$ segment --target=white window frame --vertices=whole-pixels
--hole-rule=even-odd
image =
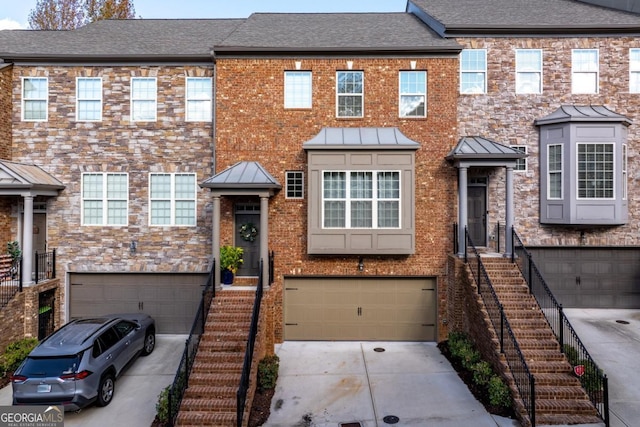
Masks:
[[[365,88],[364,75],[364,71],[341,70],[336,72],[336,117],[341,118],[364,118],[364,94]],[[355,91],[349,91],[347,90],[341,91],[341,74],[350,75],[360,75],[360,85],[361,89],[359,92]],[[341,108],[341,99],[349,99],[347,98],[360,99],[360,115],[355,114],[351,115],[341,114],[341,110],[345,110],[346,108]],[[345,86],[349,86],[348,82]]]
[[[212,96],[213,98],[212,78],[208,77],[186,77],[185,86],[185,121],[190,122],[212,122]],[[209,83],[201,86],[197,83]]]
[[[76,77],[76,121],[81,121],[98,122],[102,120],[103,99],[102,94],[102,77]],[[85,96],[85,93],[81,93],[80,87],[82,81],[86,81],[99,82],[99,92],[97,96]],[[83,115],[92,110],[90,109],[84,109],[82,105],[91,105],[97,103],[99,103],[99,114],[97,118],[88,118]]]
[[[157,84],[157,78],[153,77],[131,77],[131,104],[130,108],[131,114],[131,122],[152,122],[157,121],[157,99],[158,95]],[[136,87],[136,82],[142,82],[144,81],[153,82],[153,93],[145,97],[143,93],[139,93]],[[148,116],[139,113],[147,110],[142,110],[138,113],[136,105],[150,104],[151,102],[153,106],[152,108],[153,114]]]
[[[487,94],[487,49],[463,49],[460,55],[460,94]],[[482,86],[472,85],[476,80],[469,80],[464,78],[468,75],[474,75],[482,77]],[[483,60],[481,61],[471,61],[472,58],[467,58],[472,54],[476,55]],[[484,66],[477,66],[475,65],[480,62],[484,62]],[[468,82],[468,86],[464,84]]]
[[[616,196],[616,160],[615,162],[616,148],[615,143],[607,142],[597,143],[593,142],[589,143],[582,143],[578,142],[576,146],[576,198],[579,200],[615,200]],[[611,163],[611,169],[609,173],[611,174],[611,179],[600,179],[596,177],[581,179],[580,175],[581,171],[581,161],[580,163],[581,148],[586,146],[606,146],[610,147]],[[591,192],[606,191],[611,191],[611,197],[599,197],[592,195],[594,194],[581,196],[581,182],[600,182],[611,183],[610,188],[608,186],[604,186],[599,189],[591,190]],[[591,168],[587,173],[595,174],[608,172],[605,170]],[[596,161],[592,161],[587,164],[599,163]],[[589,189],[584,190],[589,192]]]
[[[304,199],[304,171],[286,171],[285,178],[286,186],[285,199]]]
[[[423,70],[408,70],[404,71],[400,71],[398,76],[399,84],[399,117],[404,118],[423,118],[427,116],[427,72]],[[403,104],[403,99],[408,100],[410,105],[417,103],[415,107],[406,108],[407,103]],[[419,111],[420,104],[422,104],[422,114],[410,114],[415,111]],[[422,101],[418,101],[421,97]]]
[[[82,202],[81,211],[81,224],[84,226],[102,226],[119,227],[128,225],[129,209],[129,177],[127,173],[113,172],[115,173],[90,172],[82,173],[81,190],[81,198]],[[85,192],[89,190],[86,187],[86,178],[89,176],[101,176],[101,188],[98,195],[91,197],[86,197]],[[109,177],[125,177],[126,195],[125,197],[110,194],[114,191],[110,189]],[[87,223],[87,216],[85,211],[89,202],[99,202],[101,213],[101,220],[94,223]],[[119,207],[111,207],[113,201],[119,204],[125,202],[124,215],[119,215],[118,218],[124,217],[124,222],[112,222],[110,212],[116,212],[123,209]]]
[[[629,51],[629,93],[640,93],[640,48],[630,48]]]
[[[526,156],[525,158],[521,158],[516,160],[516,164],[514,167],[514,171],[519,172],[526,172],[528,168],[528,164]],[[521,152],[525,154],[529,153],[528,152],[528,146],[524,145],[511,145],[510,148]]]
[[[517,94],[542,94],[543,72],[543,53],[541,49],[515,49],[516,63],[516,85],[515,90]],[[536,88],[530,79],[525,78],[525,76],[534,77],[534,80],[537,80],[537,86]],[[537,61],[532,60],[534,54],[538,55]]]
[[[284,71],[284,109],[308,109],[312,108],[312,71]]]
[[[48,77],[22,77],[22,100],[21,117],[22,121],[35,122],[44,122],[48,121],[48,102],[49,96],[48,81]],[[26,94],[26,85],[31,81],[44,81],[45,85],[44,90],[44,94],[38,93],[37,96],[29,97]],[[32,118],[27,118],[27,105],[30,103],[41,103],[44,102],[44,117]]]
[[[626,200],[628,196],[628,159],[627,144],[622,144],[622,181],[623,179],[622,186],[622,200]]]
[[[321,181],[321,224],[323,229],[362,229],[369,230],[378,229],[389,230],[402,228],[402,184],[401,180],[402,175],[400,170],[322,170]],[[356,227],[352,226],[351,208],[352,202],[367,201],[371,203],[371,227]],[[344,202],[344,226],[326,226],[325,221],[325,202]],[[332,174],[344,174],[345,182],[344,193],[344,197],[325,197],[325,177],[327,173]],[[352,197],[351,192],[351,181],[354,174],[371,174],[371,197]],[[391,227],[379,226],[379,202],[390,202],[397,202],[397,218],[398,222],[397,226]],[[398,197],[381,197],[378,182],[379,174],[392,173],[397,174],[398,182]]]
[[[551,144],[547,146],[547,200],[564,200],[564,144]],[[560,147],[560,169],[551,169],[551,160],[550,156],[552,147]],[[559,183],[560,181],[560,197],[554,197],[551,195],[552,185],[551,175],[560,175]]]
[[[168,226],[191,227],[195,227],[197,224],[197,178],[195,173],[170,173],[158,172],[158,173],[149,173],[149,225],[155,227],[155,226],[164,227]],[[178,197],[176,189],[177,185],[176,176],[189,176],[193,177],[193,189],[192,193],[193,197]],[[160,197],[154,197],[153,184],[153,176],[166,176],[170,177],[169,184],[170,188],[168,197],[164,196]],[[178,209],[177,203],[182,201],[193,202],[193,214],[191,218],[191,223],[177,223],[177,217],[176,213]],[[154,205],[158,202],[169,203],[169,223],[154,223]]]
[[[595,94],[599,93],[599,49],[572,49],[572,94]],[[595,63],[587,60],[587,55],[591,56],[591,55],[595,54]],[[589,80],[594,80],[593,82],[589,82]]]

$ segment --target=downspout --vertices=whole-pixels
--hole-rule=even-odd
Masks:
[[[213,200],[212,219],[212,255],[214,262],[214,288],[219,289],[221,285],[220,250],[220,196],[216,195]],[[214,49],[211,49],[212,67],[212,119],[211,140],[212,156],[212,175],[216,174],[216,117],[217,79],[216,58]]]

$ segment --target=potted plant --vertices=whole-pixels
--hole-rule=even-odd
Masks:
[[[225,245],[220,248],[220,267],[222,274],[222,284],[232,284],[234,276],[237,270],[243,262],[243,248],[229,245]]]

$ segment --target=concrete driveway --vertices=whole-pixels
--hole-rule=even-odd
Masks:
[[[184,347],[187,335],[157,335],[156,340],[156,347],[153,353],[146,357],[140,357],[131,365],[115,383],[115,393],[113,401],[107,406],[102,408],[92,405],[78,413],[70,412],[65,413],[64,423],[65,427],[100,427],[127,426],[146,427],[150,426],[156,415],[155,406],[160,392],[173,381]],[[12,396],[11,385],[0,390],[0,406],[12,405]]]

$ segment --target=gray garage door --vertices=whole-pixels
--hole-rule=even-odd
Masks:
[[[640,308],[640,249],[634,248],[577,248],[529,248],[536,263],[554,295],[563,306],[569,308]]]
[[[73,318],[125,312],[144,312],[155,318],[158,333],[175,334],[189,333],[195,315],[197,310],[206,276],[202,274],[120,274],[76,273],[70,275],[70,317]]]
[[[434,341],[436,337],[436,278],[286,278],[285,283],[284,339],[289,340],[368,340],[401,341]]]

